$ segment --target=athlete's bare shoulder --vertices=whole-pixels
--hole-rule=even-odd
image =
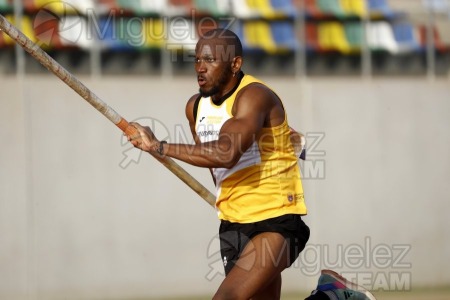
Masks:
[[[270,88],[263,84],[258,82],[254,82],[249,84],[240,90],[236,97],[237,106],[236,104],[233,108],[233,110],[242,105],[249,105],[254,106],[258,101],[262,106],[269,110],[276,103],[278,98],[274,92]]]

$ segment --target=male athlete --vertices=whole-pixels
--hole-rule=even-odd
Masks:
[[[216,29],[208,32],[198,41],[195,51],[195,68],[200,92],[192,96],[186,106],[186,114],[196,145],[167,143],[158,140],[149,128],[133,123],[140,135],[127,137],[134,146],[155,155],[168,156],[199,167],[210,168],[216,185],[217,196],[216,205],[221,222],[219,231],[222,257],[226,276],[213,299],[280,299],[281,285],[281,272],[292,264],[304,248],[309,236],[309,229],[300,217],[307,214],[297,159],[290,138],[290,129],[282,102],[275,92],[259,80],[242,72],[242,46],[238,37],[230,30]],[[316,292],[308,299],[317,299],[327,293]],[[330,275],[336,282],[339,278]],[[342,284],[335,289],[344,289]],[[366,298],[345,298],[350,299],[370,299]]]

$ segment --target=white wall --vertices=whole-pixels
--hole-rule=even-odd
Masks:
[[[166,295],[212,294],[220,283],[221,275],[208,280],[212,265],[221,270],[218,260],[217,220],[215,212],[193,192],[150,156],[139,157],[139,153],[122,140],[122,133],[72,91],[49,74],[24,78],[6,77],[0,78],[0,247],[0,299],[73,299],[117,299],[131,297],[155,297]],[[450,284],[450,272],[445,263],[450,257],[449,217],[450,135],[450,86],[448,81],[428,82],[422,79],[379,79],[367,82],[356,79],[316,79],[312,81],[300,81],[290,78],[263,78],[283,97],[291,124],[307,134],[312,153],[304,183],[310,215],[304,219],[312,228],[312,238],[307,250],[295,267],[285,272],[284,291],[311,290],[317,281],[317,269],[330,267],[351,276],[357,272],[359,281],[369,287],[380,287],[379,280],[410,274],[413,286]],[[156,77],[106,77],[101,79],[81,78],[83,82],[128,120],[157,118],[156,136],[172,138],[181,127],[188,134],[184,113],[184,102],[197,90],[194,78],[160,79]],[[213,187],[208,171],[181,164],[212,191]],[[125,151],[140,160],[122,169]],[[316,137],[323,134],[324,138],[315,146]],[[388,288],[397,286],[387,282]],[[361,260],[364,265],[355,267]]]

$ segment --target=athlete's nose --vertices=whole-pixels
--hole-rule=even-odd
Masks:
[[[198,74],[205,73],[206,71],[206,63],[202,60],[200,60],[195,63],[195,69]]]

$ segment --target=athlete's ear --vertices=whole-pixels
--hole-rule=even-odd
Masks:
[[[237,56],[233,58],[231,68],[233,73],[235,74],[239,72],[241,68],[242,64],[242,58],[241,56]]]

